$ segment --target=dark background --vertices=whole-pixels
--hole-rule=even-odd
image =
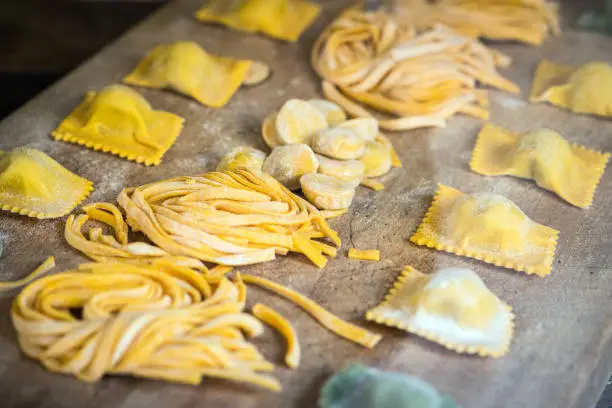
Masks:
[[[167,0],[25,0],[0,0],[0,120],[6,116],[116,38],[132,26],[163,5]],[[588,8],[602,8],[605,0],[562,0],[564,26],[571,26],[581,12]],[[597,408],[612,408],[612,386],[608,386]]]

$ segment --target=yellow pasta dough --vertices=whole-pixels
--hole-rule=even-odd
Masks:
[[[219,23],[236,30],[247,32],[261,32],[271,37],[292,42],[297,41],[303,31],[311,25],[320,13],[321,6],[304,0],[239,0],[235,1],[221,0],[210,0],[196,12],[196,16],[200,21]]]
[[[511,201],[500,195],[487,193],[467,195],[455,189],[439,184],[439,189],[423,221],[416,232],[410,239],[414,243],[481,260],[485,262],[544,277],[550,273],[555,251],[558,231],[535,222],[528,217]]]
[[[179,92],[192,97],[203,105],[214,107],[220,107],[225,105],[247,78],[247,74],[251,65],[251,61],[216,56],[209,54],[194,42],[178,42],[170,44],[162,44],[155,47],[123,81],[131,85],[155,88],[171,88]]]
[[[217,171],[233,170],[241,167],[249,169],[255,172],[261,171],[263,163],[266,157],[266,154],[256,149],[248,147],[240,146],[241,147],[234,148],[223,157],[217,167]]]
[[[123,85],[110,85],[98,92],[89,92],[82,103],[66,118],[52,134],[55,139],[78,144],[97,150],[111,153],[147,165],[156,165],[160,163],[163,155],[172,145],[180,133],[185,119],[168,112],[153,110],[147,101],[139,94],[133,90]]]
[[[554,105],[568,109],[576,113],[591,114],[608,117],[612,117],[612,65],[602,62],[593,62],[578,66],[560,65],[544,60],[539,65],[536,72],[530,98],[530,102],[548,102]]]
[[[534,180],[538,186],[551,191],[575,206],[585,208],[591,205],[595,191],[610,156],[579,145],[570,143],[555,131],[548,129],[539,129],[520,134],[514,133],[487,123],[482,129],[478,138],[470,165],[473,171],[487,176],[508,175]]]
[[[19,147],[10,152],[0,151],[0,208],[12,212],[37,218],[56,218],[68,214],[79,203],[91,193],[93,186],[91,182],[72,173],[43,152],[27,147]]]
[[[500,357],[507,352],[513,333],[513,315],[510,307],[493,294],[473,271],[463,268],[444,268],[430,275],[424,274],[411,267],[407,266],[382,303],[366,313],[366,319],[405,330],[438,343],[449,349],[460,353],[477,354],[483,357],[487,356]]]

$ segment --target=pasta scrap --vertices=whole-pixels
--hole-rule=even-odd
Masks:
[[[162,44],[155,47],[123,81],[127,84],[152,88],[170,88],[193,98],[203,105],[214,107],[220,107],[224,106],[244,82],[248,78],[251,83],[262,82],[259,78],[247,77],[252,62],[247,60],[236,60],[226,57],[220,57],[209,54],[194,42],[177,42],[170,44]]]
[[[111,153],[130,160],[147,165],[158,165],[166,151],[171,147],[180,133],[185,119],[168,112],[153,110],[147,101],[139,94],[126,86],[118,85],[110,85],[98,92],[89,92],[82,103],[66,118],[52,134],[55,139],[82,145],[92,149]]]
[[[578,207],[586,208],[591,205],[596,188],[603,173],[610,155],[601,153],[569,142],[556,132],[549,129],[539,129],[520,134],[514,133],[487,123],[482,129],[478,137],[470,165],[473,171],[487,176],[508,175],[534,180],[538,186],[553,192],[568,202]]]
[[[19,147],[10,152],[0,151],[0,209],[36,218],[57,218],[68,214],[77,205],[88,196],[93,189],[93,183],[72,173],[43,152],[27,147]]]
[[[602,62],[592,62],[579,66],[559,65],[544,59],[539,65],[536,72],[530,97],[530,102],[548,102],[556,106],[568,109],[575,113],[596,115],[604,117],[612,117],[612,65]]]
[[[380,254],[379,250],[374,249],[370,250],[361,250],[354,248],[350,248],[348,252],[348,257],[354,259],[366,260],[379,261],[380,259]]]
[[[339,336],[354,342],[368,348],[372,348],[381,340],[382,336],[366,330],[345,321],[334,315],[320,306],[310,299],[303,295],[286,287],[261,277],[250,275],[242,275],[245,282],[257,285],[265,288],[295,303],[308,313],[326,328]]]
[[[257,337],[264,329],[257,319],[245,313],[238,286],[225,278],[212,282],[198,271],[169,262],[159,260],[149,265],[134,265],[120,262],[82,264],[77,269],[69,270],[37,280],[22,290],[13,303],[11,318],[18,335],[19,346],[27,356],[40,361],[49,371],[72,375],[83,381],[96,382],[106,375],[126,375],[198,385],[203,377],[215,377],[245,382],[280,392],[280,383],[274,378],[264,373],[274,368],[245,337]]]
[[[338,234],[329,227],[324,217],[313,205],[292,193],[266,173],[255,173],[243,167],[232,171],[206,173],[196,177],[179,177],[125,189],[119,194],[118,202],[126,217],[111,203],[99,203],[83,209],[87,213],[69,217],[65,230],[66,239],[69,244],[94,260],[149,263],[157,258],[168,258],[206,272],[203,262],[232,266],[251,264],[273,260],[277,254],[285,254],[290,251],[304,254],[319,267],[323,267],[327,261],[324,255],[328,251],[314,243],[314,238],[327,238],[336,246],[340,245]],[[115,232],[115,237],[102,234],[99,228],[92,228],[87,239],[80,230],[90,218],[111,226]],[[142,232],[153,244],[142,242],[128,242],[126,233],[128,226],[133,230]]]
[[[288,344],[285,359],[286,364],[291,368],[297,368],[299,364],[301,356],[301,351],[297,335],[291,323],[281,315],[272,309],[262,304],[255,304],[252,309],[254,316],[279,331],[286,339]]]
[[[222,24],[232,29],[245,32],[260,32],[274,38],[291,42],[297,41],[304,30],[308,28],[318,16],[321,10],[320,5],[303,0],[240,0],[236,1],[218,0],[211,0],[196,12],[196,17],[201,21]]]
[[[513,333],[513,314],[510,307],[491,292],[473,271],[463,268],[444,268],[430,275],[423,274],[408,265],[393,286],[383,302],[366,313],[366,319],[410,332],[440,344],[449,349],[460,353],[477,354],[482,357],[500,357],[507,353]]]
[[[450,187],[439,185],[439,189],[423,221],[416,232],[410,239],[413,243],[477,259],[492,264],[543,277],[550,275],[559,231],[535,222],[528,217],[512,202],[503,196],[485,193],[481,194],[467,195]]]
[[[486,85],[512,93],[519,93],[518,86],[500,75],[496,68],[510,64],[510,59],[498,52],[490,49],[477,40],[462,34],[446,26],[420,27],[409,23],[399,22],[383,12],[364,12],[357,8],[350,8],[343,13],[322,32],[312,49],[311,64],[322,79],[323,93],[327,99],[339,105],[354,117],[372,119],[374,110],[383,114],[378,123],[383,130],[405,130],[423,127],[445,127],[447,119],[457,113],[462,113],[482,119],[488,119],[488,101],[486,92],[477,88],[477,84]]]

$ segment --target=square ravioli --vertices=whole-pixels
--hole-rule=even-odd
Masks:
[[[438,191],[423,221],[416,232],[410,239],[413,243],[477,259],[492,264],[543,277],[550,274],[559,231],[535,222],[525,215],[516,204],[501,195],[486,193],[468,195],[450,187],[439,185]]]
[[[160,163],[163,155],[172,145],[182,130],[184,119],[177,115],[168,112],[153,110],[144,97],[126,86],[118,85],[110,85],[98,92],[89,92],[82,103],[66,118],[52,134],[55,139],[78,144],[97,150],[114,154],[147,165],[156,165]]]
[[[609,156],[577,144],[570,143],[558,133],[549,129],[538,129],[520,134],[508,131],[487,123],[482,129],[478,137],[470,165],[474,172],[488,176],[509,175],[532,180],[539,186],[556,194],[568,202],[578,207],[585,208],[591,205],[595,191],[605,169]]]
[[[235,1],[221,0],[210,0],[196,12],[196,18],[202,21],[222,24],[235,30],[247,32],[261,32],[271,37],[292,42],[297,41],[302,33],[313,23],[320,13],[321,5],[302,0],[239,0]]]
[[[11,152],[0,151],[0,207],[4,210],[36,218],[57,218],[69,213],[77,205],[90,194],[93,188],[91,182],[74,174],[68,170],[44,153],[32,148],[22,147],[15,149]]]
[[[220,107],[225,105],[236,92],[246,78],[252,61],[246,60],[235,60],[231,58],[210,55],[194,42],[178,42],[171,44],[161,44],[154,48],[129,75],[122,79],[126,84],[154,88],[171,88],[180,93],[190,96],[202,104],[213,107]]]
[[[366,319],[404,330],[440,344],[449,349],[460,353],[477,354],[483,357],[488,356],[499,357],[507,353],[513,333],[514,317],[510,307],[489,290],[475,272],[464,268],[444,268],[430,275],[424,274],[411,267],[407,266],[393,286],[383,302],[366,313]]]
[[[612,66],[604,62],[592,62],[578,66],[556,64],[544,59],[539,65],[536,71],[529,102],[548,102],[556,106],[564,108],[576,113],[596,115],[606,117],[612,117]]]

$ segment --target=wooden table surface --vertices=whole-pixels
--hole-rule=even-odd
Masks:
[[[270,408],[314,407],[321,384],[336,370],[352,360],[419,376],[452,395],[466,408],[503,407],[592,407],[612,370],[612,169],[603,176],[592,209],[576,209],[530,182],[508,177],[488,178],[469,172],[468,163],[481,121],[457,115],[445,129],[415,131],[390,135],[405,165],[382,178],[387,188],[380,193],[360,188],[349,214],[330,222],[343,238],[342,252],[320,271],[295,254],[271,263],[242,268],[246,272],[262,275],[297,289],[340,316],[384,335],[382,342],[371,351],[332,335],[292,304],[253,287],[249,293],[250,302],[263,301],[293,320],[303,346],[303,362],[297,371],[282,366],[284,341],[271,330],[255,341],[269,359],[279,365],[275,372],[285,388],[278,394],[230,382],[204,379],[202,385],[193,387],[132,378],[109,377],[96,384],[84,384],[71,377],[51,373],[19,352],[8,312],[15,292],[0,296],[0,374],[1,407],[91,407],[201,407]],[[316,35],[347,2],[336,0],[327,2],[325,13],[297,44],[286,44],[258,35],[247,35],[196,22],[192,16],[202,0],[172,2],[0,124],[0,148],[4,150],[27,144],[43,150],[71,170],[95,182],[95,191],[87,201],[113,201],[122,188],[164,178],[212,170],[221,156],[233,146],[246,145],[264,149],[259,130],[263,118],[291,97],[311,98],[319,94],[319,82],[308,64],[309,49]],[[211,110],[176,94],[154,90],[140,90],[155,107],[185,116],[186,127],[159,167],[148,168],[117,157],[52,140],[48,135],[81,100],[85,92],[119,81],[157,43],[189,39],[196,41],[210,52],[265,61],[275,69],[272,78],[262,86],[241,90],[224,108]],[[517,317],[515,335],[508,356],[496,360],[459,355],[404,332],[364,322],[364,312],[379,302],[406,263],[426,272],[454,264],[474,269],[494,292],[513,306]],[[421,221],[439,182],[469,192],[497,192],[515,201],[533,220],[561,230],[552,276],[542,279],[413,245],[408,239]],[[491,90],[492,122],[519,131],[545,126],[558,130],[572,141],[605,151],[612,151],[612,122],[586,116],[576,116],[547,105],[532,106],[525,102],[535,65],[543,57],[574,64],[595,60],[612,61],[612,40],[600,35],[568,31],[539,48],[513,44],[495,45],[515,59],[513,65],[503,73],[522,86],[521,98]],[[0,263],[0,279],[23,277],[46,257],[54,254],[60,271],[86,260],[63,241],[64,220],[35,220],[4,213],[0,215],[0,235],[5,247]],[[348,247],[381,249],[381,263],[347,260]]]

